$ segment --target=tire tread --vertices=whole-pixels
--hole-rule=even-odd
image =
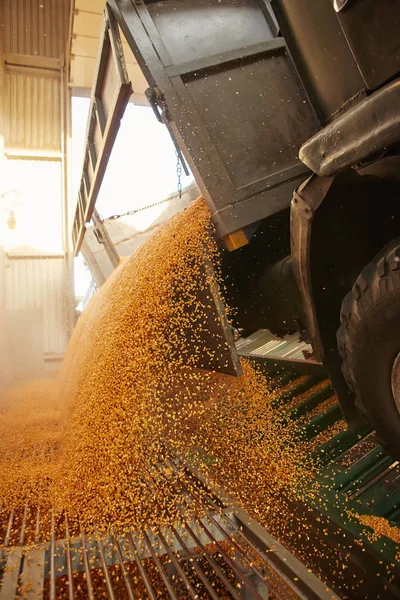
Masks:
[[[365,415],[366,411],[357,390],[356,379],[354,371],[353,342],[360,322],[369,309],[380,300],[395,290],[400,289],[400,238],[396,238],[381,251],[363,270],[358,277],[351,290],[345,297],[342,304],[340,319],[341,324],[337,333],[338,348],[342,359],[342,371],[349,387],[355,393],[355,402],[358,409]]]

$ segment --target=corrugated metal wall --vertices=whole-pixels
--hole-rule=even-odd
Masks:
[[[36,154],[49,155],[61,154],[61,115],[60,104],[61,86],[59,76],[38,75],[30,73],[15,72],[8,67],[5,78],[5,108],[7,116],[5,130],[5,141],[6,149],[9,154],[14,151],[19,155],[26,155],[26,150]]]
[[[5,145],[7,154],[31,155],[34,151],[53,156],[61,153],[61,87],[62,69],[65,62],[66,40],[68,34],[69,0],[5,0],[3,9],[4,19],[4,64],[5,68],[4,87],[4,101]]]
[[[18,188],[14,203],[6,210],[13,210],[16,220],[15,231],[5,231],[9,243],[0,238],[0,254],[3,253],[3,292],[0,296],[0,312],[7,323],[3,329],[10,338],[1,344],[9,350],[14,366],[14,376],[22,378],[24,369],[29,377],[58,368],[67,345],[71,313],[68,309],[70,284],[69,278],[68,255],[62,223],[63,215],[63,169],[65,148],[64,137],[66,124],[64,91],[66,81],[65,58],[71,0],[0,0],[0,137],[4,135],[4,170],[0,180],[0,195],[7,187]]]
[[[69,3],[62,0],[4,0],[5,26],[5,54],[18,54],[59,59],[65,52],[66,37],[68,33]]]
[[[75,0],[74,6],[72,43],[71,54],[70,83],[78,93],[82,93],[82,88],[90,91],[94,75],[103,13],[105,5],[105,0]],[[132,82],[133,92],[132,98],[135,104],[148,105],[145,94],[148,84],[132,52],[123,35],[121,35],[124,55],[129,78]]]
[[[63,256],[58,257],[34,257],[24,258],[6,257],[6,309],[21,311],[39,309],[43,310],[43,338],[45,357],[58,357],[65,352],[67,341],[65,322],[65,305],[64,301],[65,285],[65,268]]]

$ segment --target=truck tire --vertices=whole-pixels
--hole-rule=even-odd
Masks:
[[[368,419],[376,431],[385,449],[396,459],[400,459],[400,237],[385,247],[372,262],[368,264],[358,277],[351,291],[346,296],[342,304],[341,315],[341,325],[337,334],[339,351],[343,360],[342,367],[343,373],[351,390],[355,393],[357,407]]]

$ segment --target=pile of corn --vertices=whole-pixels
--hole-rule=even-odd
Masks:
[[[60,385],[62,401],[66,408],[62,419],[55,422],[43,419],[43,445],[28,459],[7,440],[15,458],[13,468],[25,482],[25,486],[17,486],[15,473],[7,472],[11,464],[1,458],[0,496],[9,504],[25,502],[29,494],[34,500],[51,504],[58,511],[67,510],[70,520],[79,521],[86,529],[137,528],[166,525],[188,515],[181,515],[179,492],[157,473],[171,449],[200,465],[210,479],[220,484],[255,516],[272,525],[280,519],[287,521],[286,502],[310,475],[301,464],[305,451],[300,444],[295,448],[290,425],[279,421],[270,406],[275,394],[267,392],[265,380],[247,363],[243,363],[244,376],[237,378],[198,369],[199,358],[210,351],[204,348],[204,328],[208,327],[212,299],[204,273],[204,252],[215,264],[217,252],[210,231],[209,210],[200,198],[150,238],[130,259],[126,260],[93,298],[77,325],[64,362]],[[18,421],[6,424],[10,432],[20,429]]]
[[[29,502],[37,503],[39,498],[45,503],[49,493],[49,486],[55,475],[60,460],[62,429],[64,414],[62,403],[58,393],[58,383],[53,380],[37,380],[15,386],[0,399],[0,506],[3,502],[6,508],[17,507],[22,503]]]
[[[367,526],[372,532],[371,539],[374,540],[378,539],[380,536],[384,536],[390,539],[399,544],[400,542],[400,528],[391,526],[389,522],[386,518],[376,516],[368,515],[361,515],[355,514],[351,516],[353,516],[362,524]]]

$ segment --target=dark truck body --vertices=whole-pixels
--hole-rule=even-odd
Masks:
[[[399,36],[400,14],[398,0],[155,0],[108,0],[108,4],[149,83],[148,98],[158,119],[167,125],[177,147],[188,162],[212,214],[221,246],[223,271],[227,281],[228,299],[237,308],[236,325],[245,332],[266,328],[279,335],[296,331],[312,344],[316,358],[325,364],[349,425],[361,424],[362,397],[355,406],[354,393],[342,374],[342,362],[336,338],[343,300],[366,265],[388,244],[399,236],[400,52]],[[90,204],[89,198],[81,209],[82,215]]]

